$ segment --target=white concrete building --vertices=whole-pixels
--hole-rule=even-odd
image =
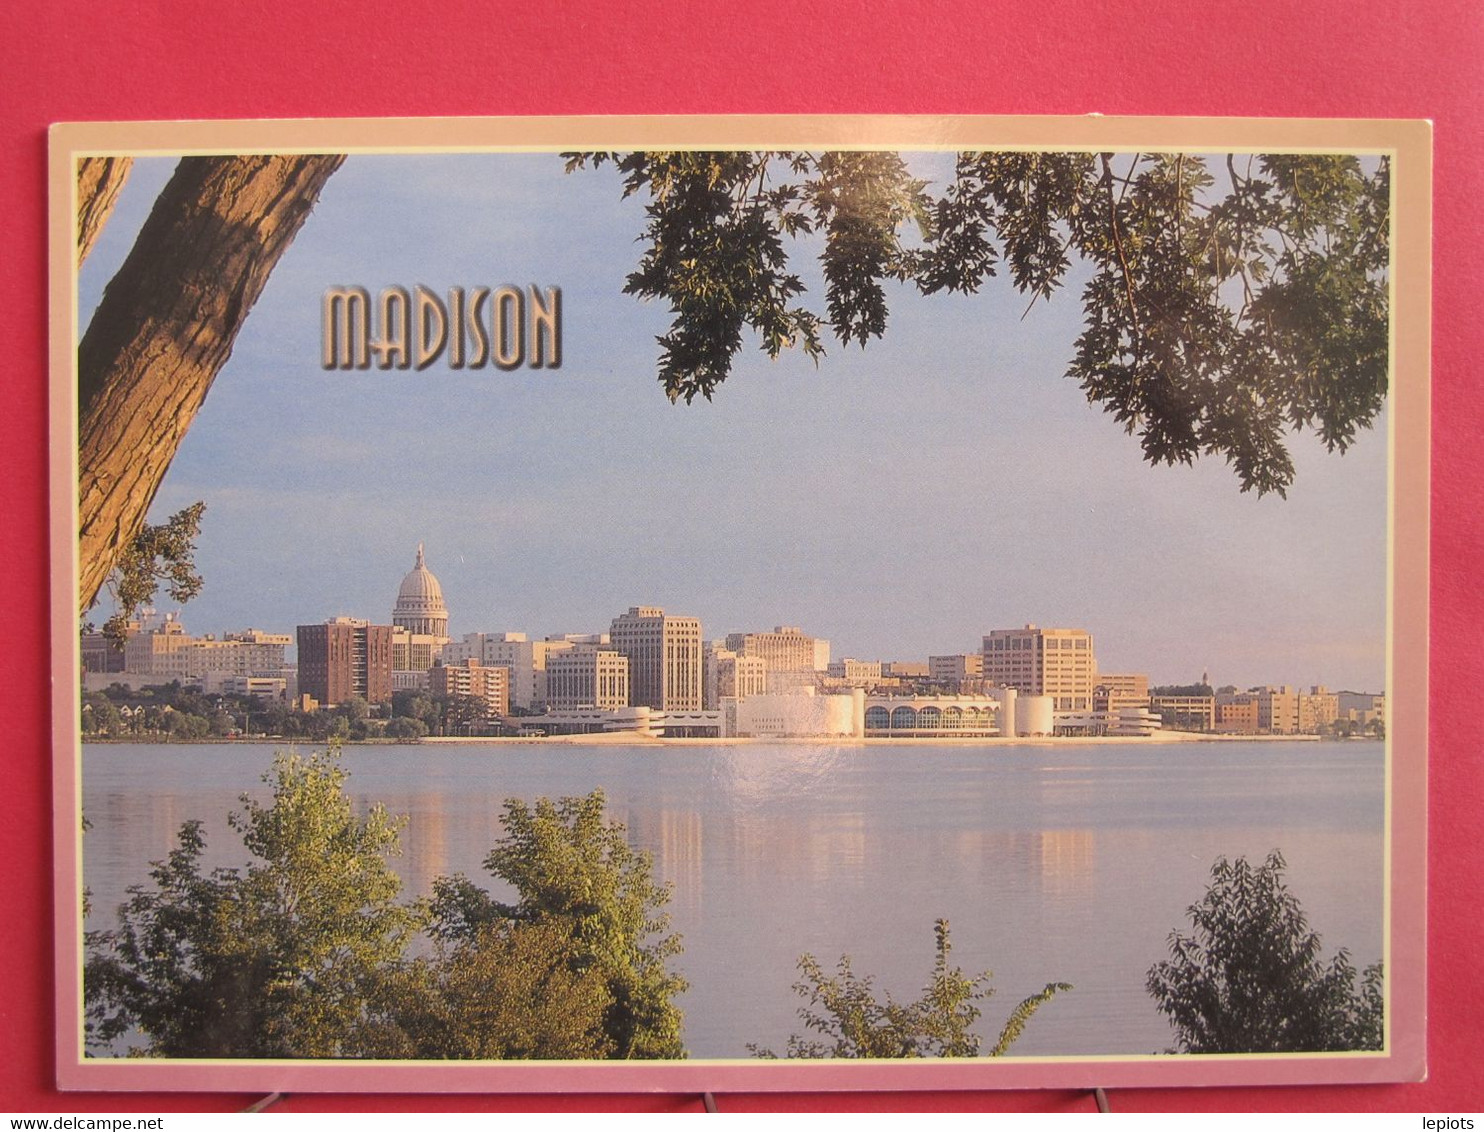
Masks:
[[[876,738],[973,738],[992,737],[1000,734],[1003,703],[992,695],[919,695],[897,696],[876,695],[864,697],[864,734]]]
[[[643,704],[610,709],[592,707],[551,710],[541,716],[526,721],[529,727],[543,729],[552,734],[618,734],[640,738],[657,738],[683,736],[716,737],[722,735],[723,715],[718,711],[692,710],[660,711]]]
[[[1161,716],[1147,708],[1135,707],[1124,707],[1111,710],[1060,711],[1054,712],[1053,733],[1059,735],[1071,735],[1137,737],[1149,737],[1162,728]]]
[[[858,689],[846,694],[817,694],[812,690],[780,694],[770,693],[723,701],[729,733],[741,737],[770,738],[859,738],[864,735],[865,694]]]
[[[643,705],[609,709],[592,707],[549,710],[539,717],[527,721],[529,725],[544,728],[551,734],[581,734],[616,733],[632,734],[637,737],[658,737],[664,733],[656,718],[661,714]]]

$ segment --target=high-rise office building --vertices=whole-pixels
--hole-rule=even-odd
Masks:
[[[1030,695],[1052,696],[1054,709],[1060,711],[1091,711],[1094,691],[1098,683],[1092,636],[1086,630],[1065,628],[1043,628],[1030,624],[1021,629],[994,630],[983,637],[983,675],[987,684],[1008,686]]]
[[[769,692],[767,662],[760,656],[738,654],[718,641],[711,641],[703,649],[703,694],[704,706],[708,711],[718,708],[723,698],[745,698]]]
[[[546,658],[546,707],[557,711],[590,708],[612,710],[629,706],[630,687],[628,659],[612,648],[583,644],[553,653]]]
[[[633,607],[612,621],[610,636],[612,649],[629,659],[630,704],[662,710],[700,710],[703,705],[703,667],[701,625],[699,618],[670,616],[658,607]]]
[[[341,703],[355,695],[373,703],[389,701],[392,693],[392,647],[393,627],[342,617],[319,624],[297,626],[299,694],[310,696],[325,706]]]
[[[778,626],[768,632],[732,633],[725,638],[725,647],[739,657],[757,657],[765,661],[769,674],[815,673],[827,669],[829,662],[829,641],[808,636],[800,628],[792,626]]]

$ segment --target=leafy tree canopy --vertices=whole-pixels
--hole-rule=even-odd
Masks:
[[[382,972],[398,960],[418,921],[412,909],[397,902],[401,883],[386,862],[398,849],[400,824],[378,806],[359,818],[343,790],[345,774],[330,751],[306,757],[280,755],[264,779],[272,788],[272,804],[265,806],[244,795],[244,811],[231,815],[230,824],[256,859],[244,869],[202,870],[205,841],[200,821],[184,824],[177,848],[151,871],[154,887],[134,886],[115,930],[89,933],[85,986],[92,1040],[105,1045],[137,1028],[148,1036],[148,1053],[178,1057],[337,1057],[358,1055],[367,1002]]]
[[[172,515],[163,525],[143,524],[137,535],[119,551],[107,583],[116,610],[104,624],[102,631],[116,648],[122,648],[127,635],[128,623],[138,611],[152,602],[162,583],[173,601],[182,605],[199,594],[204,582],[194,563],[195,548],[205,507],[204,502],[198,502]]]
[[[950,183],[935,190],[897,154],[877,152],[728,152],[569,153],[567,170],[613,163],[623,178],[623,194],[646,198],[642,257],[625,291],[669,303],[672,326],[660,339],[659,378],[671,400],[709,397],[728,375],[749,329],[770,358],[795,345],[817,362],[827,335],[863,346],[888,326],[888,283],[913,284],[919,291],[975,293],[1000,273],[1033,301],[1053,297],[1076,259],[1091,273],[1082,293],[1084,323],[1067,374],[1133,434],[1152,464],[1190,463],[1200,455],[1220,455],[1234,468],[1243,489],[1285,494],[1295,475],[1285,436],[1310,428],[1330,450],[1344,452],[1381,409],[1387,391],[1389,172],[1387,160],[1324,155],[1261,155],[1214,159],[1171,153],[960,153]],[[825,284],[823,310],[804,300],[805,285],[788,260],[792,240],[814,236]]]
[[[571,941],[570,964],[575,973],[597,972],[608,992],[602,1027],[616,1058],[683,1058],[682,1013],[674,1000],[688,986],[684,978],[667,971],[667,960],[681,952],[680,937],[669,933],[669,887],[653,880],[651,857],[630,847],[623,824],[606,819],[604,795],[600,789],[584,797],[541,798],[532,807],[517,798],[505,801],[504,836],[484,862],[488,871],[514,888],[519,899],[511,907],[496,903],[465,878],[455,877],[435,891],[433,933],[447,940],[472,940],[484,927],[501,919],[560,928]]]
[[[1187,685],[1175,685],[1157,686],[1150,689],[1151,695],[1194,697],[1211,696],[1215,694],[1213,688],[1207,682]]]
[[[1383,969],[1380,962],[1366,969],[1357,990],[1356,972],[1343,948],[1327,964],[1321,960],[1322,940],[1309,927],[1300,904],[1284,884],[1285,859],[1275,849],[1259,867],[1239,858],[1233,864],[1220,857],[1215,863],[1204,899],[1188,909],[1193,930],[1170,934],[1171,959],[1150,968],[1146,987],[1176,1031],[1179,1053],[1268,1053],[1382,1049],[1384,1031]]]
[[[610,1057],[614,1049],[603,1028],[609,997],[601,972],[594,968],[578,969],[569,961],[575,947],[568,926],[553,922],[530,924],[499,920],[483,924],[466,937],[438,941],[431,954],[419,956],[387,973],[365,1042],[376,1057],[403,1059],[588,1059]]]
[[[428,727],[421,719],[403,716],[397,716],[388,722],[385,731],[386,737],[403,740],[413,740],[422,738],[428,734]]]
[[[871,977],[855,975],[848,955],[840,958],[835,975],[827,975],[813,955],[804,954],[798,964],[802,977],[793,989],[808,1002],[798,1011],[807,1028],[822,1036],[823,1040],[793,1035],[787,1041],[786,1058],[889,1058],[1002,1056],[1020,1035],[1030,1018],[1057,993],[1073,989],[1068,983],[1052,983],[1017,1006],[1006,1021],[993,1047],[985,1053],[980,1036],[971,1029],[983,1013],[978,1004],[993,994],[990,971],[968,978],[959,967],[949,965],[950,940],[948,922],[940,919],[935,924],[935,957],[931,977],[917,1001],[899,1004],[888,994],[884,1002],[876,998]],[[773,1050],[748,1046],[758,1057],[775,1058]]]
[[[688,984],[666,966],[682,950],[679,937],[668,933],[669,888],[653,881],[650,855],[631,848],[623,824],[608,819],[602,791],[584,797],[505,801],[502,837],[484,862],[489,872],[515,889],[517,902],[504,905],[464,876],[440,877],[434,883],[426,930],[435,942],[433,954],[402,968],[390,1000],[392,1045],[382,1047],[384,1057],[683,1058],[682,1014],[674,1000]]]
[[[243,798],[244,811],[229,819],[254,861],[243,869],[203,870],[204,835],[199,821],[185,823],[174,851],[151,869],[152,886],[133,886],[114,929],[88,932],[84,979],[89,1047],[108,1051],[143,1039],[141,1054],[175,1057],[585,1058],[682,1056],[679,1009],[671,1001],[686,984],[664,966],[681,948],[660,910],[669,893],[652,882],[648,857],[629,848],[621,825],[605,820],[602,794],[526,806],[507,802],[507,836],[491,855],[492,869],[518,887],[517,905],[504,906],[463,877],[437,878],[431,901],[398,902],[400,883],[386,861],[398,851],[401,824],[378,806],[358,817],[344,791],[345,774],[333,749],[307,758],[281,754],[265,779],[274,789],[269,806]]]

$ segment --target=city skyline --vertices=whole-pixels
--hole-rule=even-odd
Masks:
[[[870,663],[926,663],[932,659],[984,655],[991,635],[1020,635],[1027,629],[1046,633],[1090,635],[1095,640],[1100,635],[1081,626],[1025,621],[1013,626],[996,626],[972,635],[983,644],[978,648],[939,650],[922,656],[897,653],[867,656],[837,652],[831,638],[811,633],[808,626],[790,626],[780,622],[724,632],[707,626],[707,618],[694,616],[694,612],[655,607],[655,613],[700,622],[702,644],[725,644],[728,638],[770,634],[775,631],[797,629],[810,639],[817,639],[829,647],[831,662],[849,660]],[[485,636],[512,636],[531,641],[608,637],[608,632],[599,625],[583,625],[550,632],[512,626],[491,627],[454,631],[448,640],[456,648],[469,638]],[[150,608],[144,612],[146,633],[171,619],[175,631],[184,631],[196,639],[226,639],[244,635],[273,633],[282,626],[239,626],[193,633],[187,625],[191,611],[188,607],[165,611]],[[1203,670],[1180,680],[1150,680],[1151,686],[1191,685],[1206,680],[1213,687],[1234,687],[1243,690],[1267,686],[1282,686],[1285,682],[1261,679],[1226,679]],[[383,617],[340,612],[316,621],[294,625],[295,630],[346,622],[375,626],[397,625],[396,613]],[[1138,669],[1141,675],[1148,674],[1136,664],[1117,669],[1099,663],[1095,670],[1097,676]],[[1286,682],[1296,688],[1322,685],[1318,680]],[[425,569],[423,547],[419,543],[416,570]],[[1381,684],[1373,688],[1335,688],[1330,690],[1381,691]],[[612,623],[625,615],[621,609],[608,621]],[[629,606],[628,614],[635,613],[636,606]]]
[[[1146,670],[1155,683],[1188,683],[1206,669],[1228,682],[1383,687],[1387,493],[1385,421],[1341,459],[1307,436],[1293,444],[1298,477],[1288,500],[1240,495],[1235,476],[1218,462],[1162,469],[1143,464],[1137,443],[1061,376],[1081,319],[1071,293],[1031,306],[1003,285],[978,298],[898,298],[888,336],[865,351],[833,346],[818,370],[797,355],[770,362],[753,350],[710,404],[670,406],[652,377],[665,311],[620,294],[643,217],[605,173],[563,176],[559,157],[543,156],[351,157],[277,269],[166,479],[151,515],[154,522],[200,498],[208,505],[197,559],[207,587],[182,615],[204,631],[314,623],[339,614],[381,619],[420,540],[449,597],[451,633],[523,631],[535,637],[601,627],[615,610],[640,602],[702,617],[709,638],[788,623],[832,641],[835,655],[899,660],[971,651],[984,630],[1029,623],[1090,628],[1109,671]],[[320,297],[326,286],[423,282],[430,287],[536,281],[562,286],[567,323],[562,369],[505,373],[325,372],[319,368]],[[79,282],[82,324],[173,162],[142,161]]]

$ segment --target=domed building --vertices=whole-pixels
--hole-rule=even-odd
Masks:
[[[423,544],[419,542],[414,568],[403,578],[393,612],[391,624],[405,628],[412,633],[447,638],[449,616],[439,581],[425,565]]]
[[[423,544],[419,543],[414,567],[402,580],[392,615],[393,637],[393,690],[424,687],[426,682],[426,673],[438,659],[443,646],[449,642],[448,631],[449,616],[439,581],[425,565]]]

